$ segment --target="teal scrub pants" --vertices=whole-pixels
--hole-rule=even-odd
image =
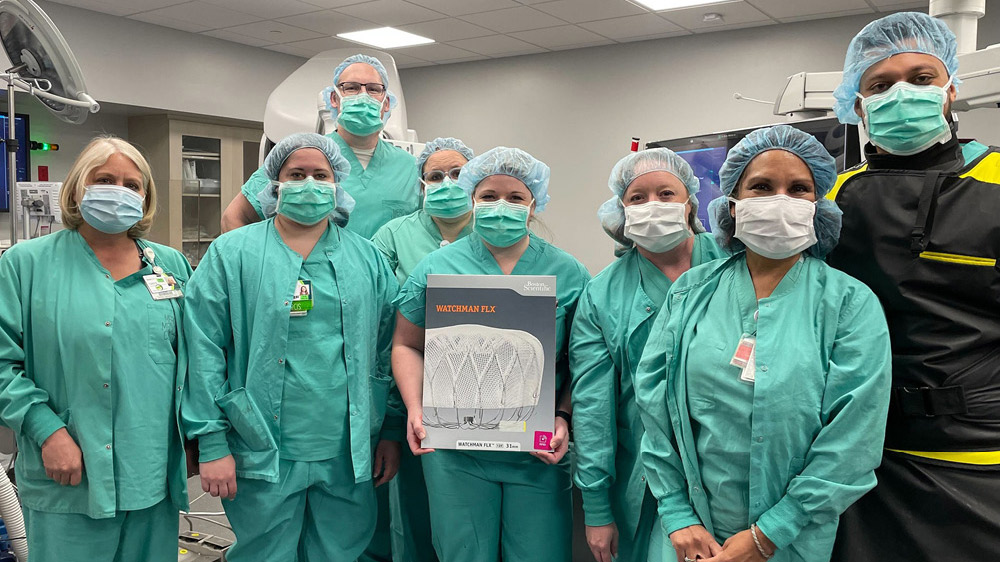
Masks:
[[[497,460],[502,453],[486,456],[470,455],[459,451],[439,450],[422,457],[430,504],[433,543],[442,562],[496,562],[501,555],[504,562],[567,562],[571,561],[572,509],[571,483],[568,461],[553,467],[533,458],[528,462],[508,462]]]
[[[391,528],[390,491],[388,483],[375,488],[376,512],[375,524],[371,538],[362,555],[358,558],[358,562],[393,562],[393,546]]]
[[[658,521],[650,533],[649,548],[647,562],[676,562],[676,554],[666,534]]]
[[[424,479],[421,457],[414,456],[405,442],[402,448],[400,467],[396,476],[390,483],[390,498],[392,518],[392,547],[394,562],[438,562],[431,538],[431,529],[427,488]]]
[[[177,562],[179,513],[168,498],[155,505],[143,510],[119,512],[112,518],[95,519],[83,514],[54,513],[23,509],[31,562]]]
[[[628,539],[621,537],[619,541],[619,549],[617,561],[622,562],[663,562],[665,537],[659,522],[656,506],[656,501],[647,488],[644,496],[635,537]],[[674,562],[674,559],[667,558],[666,562]]]
[[[266,560],[308,562],[353,562],[362,554],[372,535],[377,515],[373,483],[369,481],[355,484],[350,454],[333,459],[313,462],[280,460],[278,483],[271,483],[257,479],[237,478],[237,495],[233,501],[224,501],[223,505],[237,540],[226,556],[229,562],[256,562]]]

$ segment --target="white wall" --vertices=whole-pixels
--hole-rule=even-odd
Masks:
[[[877,15],[850,17],[745,29],[519,57],[403,70],[400,77],[407,96],[409,125],[425,141],[441,135],[461,138],[478,152],[499,145],[522,147],[552,167],[551,204],[541,216],[557,245],[578,257],[594,273],[612,261],[612,242],[599,227],[595,209],[611,195],[605,184],[613,164],[628,151],[630,137],[639,136],[645,142],[782,122],[768,106],[732,99],[733,92],[764,99],[775,99],[789,75],[801,71],[841,70],[849,39]],[[1000,145],[1000,112],[991,110],[963,120],[962,134],[975,134]],[[1000,1],[990,0],[994,12],[980,23],[981,45],[1000,42]]]
[[[262,122],[266,98],[276,85],[304,62],[302,58],[195,34],[46,1],[38,1],[66,39],[79,62],[91,95],[98,101]]]

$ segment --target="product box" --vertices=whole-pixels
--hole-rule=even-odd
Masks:
[[[426,448],[503,451],[549,451],[554,427],[555,381],[556,276],[484,275],[427,275],[423,394],[423,422],[427,435],[421,445]]]

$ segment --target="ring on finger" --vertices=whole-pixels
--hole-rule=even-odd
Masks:
[[[684,556],[684,562],[698,562],[694,559],[690,558],[686,556]]]

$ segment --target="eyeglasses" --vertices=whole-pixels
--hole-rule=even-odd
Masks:
[[[462,169],[461,167],[455,167],[446,172],[441,170],[434,170],[427,172],[422,175],[423,181],[426,183],[440,183],[444,181],[446,177],[450,177],[453,180],[458,180]]]
[[[384,85],[379,83],[341,82],[337,87],[346,95],[356,95],[360,93],[363,88],[368,93],[374,96],[380,96],[384,94],[386,90]]]

